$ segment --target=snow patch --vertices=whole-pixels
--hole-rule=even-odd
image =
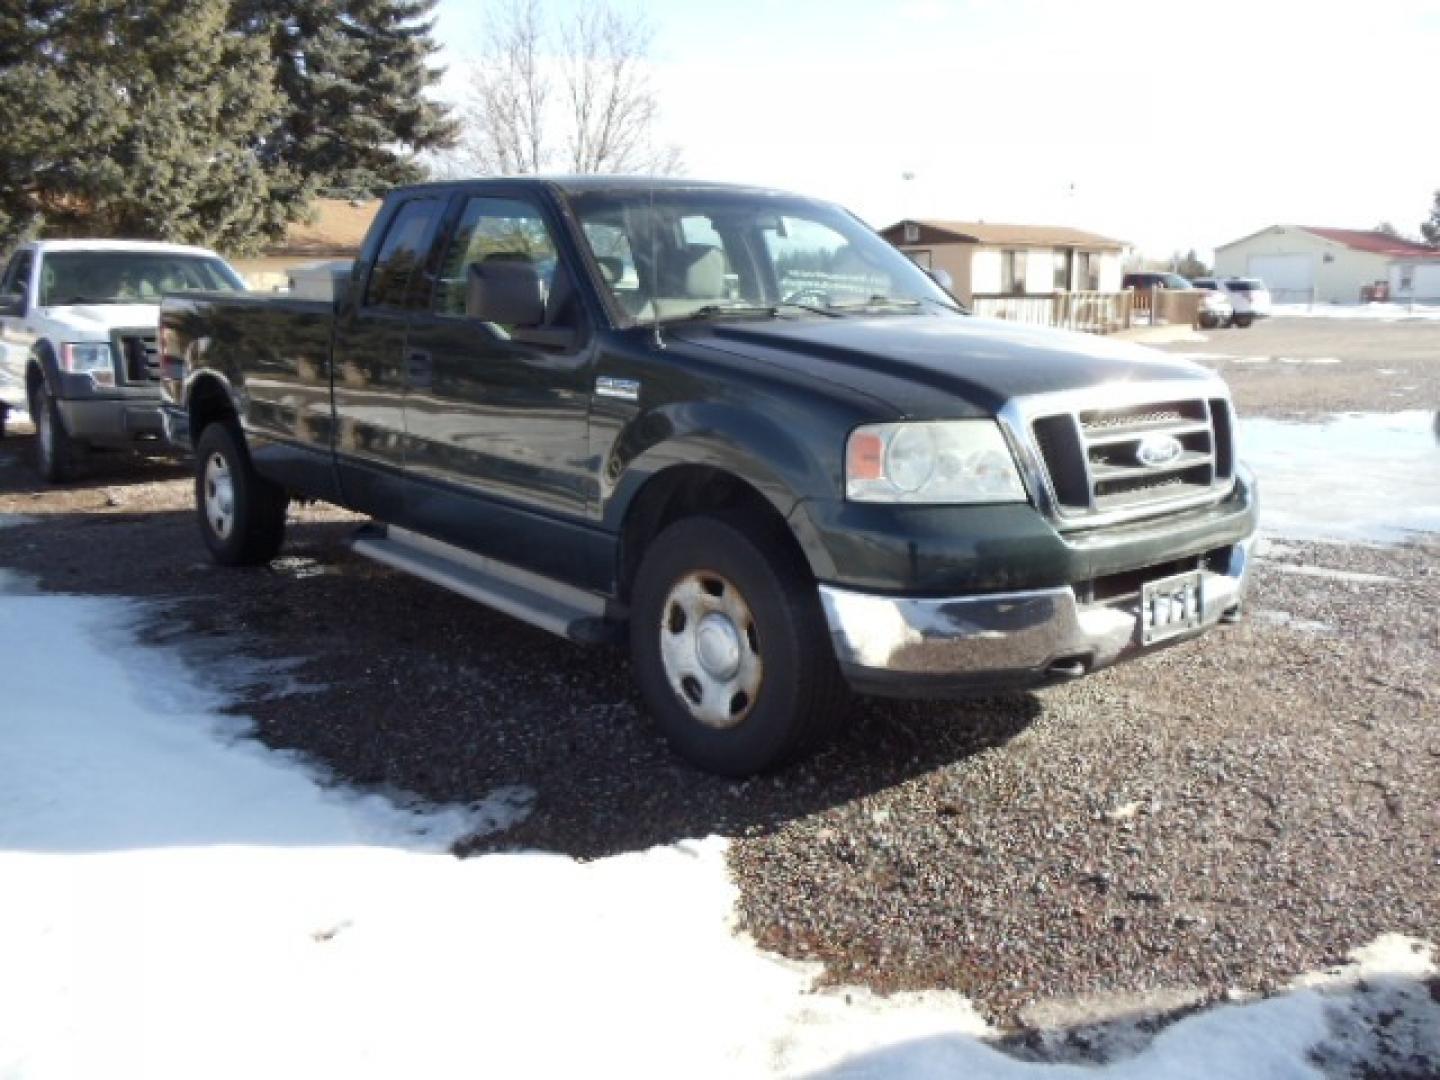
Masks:
[[[1366,304],[1274,304],[1271,312],[1275,317],[1296,318],[1370,319],[1389,321],[1418,319],[1423,320],[1440,320],[1440,304],[1425,304],[1370,303]]]
[[[1259,478],[1261,526],[1266,532],[1295,539],[1400,542],[1415,532],[1440,532],[1440,414],[1413,410],[1386,414],[1351,413],[1332,417],[1320,423],[1301,423],[1260,418],[1241,420],[1239,453]],[[1316,498],[1316,483],[1323,484],[1324,498]]]
[[[725,841],[711,837],[584,863],[556,855],[517,851],[456,860],[446,847],[468,831],[506,828],[530,810],[535,792],[508,785],[473,807],[431,807],[321,784],[303,761],[238,736],[245,724],[221,715],[225,682],[206,681],[173,650],[136,644],[137,605],[110,599],[9,593],[0,604],[0,656],[6,657],[6,696],[0,727],[0,1076],[13,1080],[107,1077],[111,1080],[468,1077],[484,1075],[677,1077],[989,1077],[1022,1080],[1158,1080],[1315,1077],[1309,1054],[1343,1051],[1379,1021],[1348,1003],[1360,984],[1333,972],[1277,999],[1194,1014],[1158,1032],[1132,1025],[1106,1044],[1114,1059],[1097,1068],[1019,1061],[962,996],[945,993],[878,996],[859,990],[813,990],[819,966],[771,957],[735,931],[736,889],[727,872]],[[1383,939],[1355,963],[1366,978],[1416,976],[1429,969],[1397,939]],[[1435,1025],[1419,996],[1398,981],[1388,1001],[1406,1010],[1387,1030],[1414,1033],[1410,1049]],[[1159,997],[1128,1003],[1137,1008],[1167,1007]]]
[[[1348,583],[1367,584],[1392,584],[1399,580],[1392,576],[1342,570],[1310,565],[1279,563],[1270,563],[1268,568],[1274,571],[1294,575],[1311,577]]]

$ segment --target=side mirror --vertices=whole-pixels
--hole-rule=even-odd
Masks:
[[[926,269],[926,274],[938,285],[948,293],[952,291],[953,287],[953,278],[947,271],[942,268],[937,268],[933,269]]]
[[[537,268],[527,260],[496,259],[492,258],[480,263],[471,263],[467,269],[466,316],[508,327],[537,327],[545,320],[544,294]]]

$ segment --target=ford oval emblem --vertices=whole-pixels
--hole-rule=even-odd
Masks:
[[[1140,464],[1151,467],[1159,467],[1172,463],[1183,454],[1183,446],[1177,438],[1169,435],[1151,435],[1141,439],[1136,451],[1136,456]]]

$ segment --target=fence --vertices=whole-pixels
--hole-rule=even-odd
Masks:
[[[1157,289],[1134,290],[1134,321],[1141,324],[1154,325],[1163,324],[1198,325],[1205,294],[1200,290]]]
[[[1121,292],[1077,291],[1039,295],[975,294],[972,298],[971,309],[976,315],[1010,321],[1105,334],[1128,328],[1133,324],[1134,301],[1138,298],[1132,289]]]

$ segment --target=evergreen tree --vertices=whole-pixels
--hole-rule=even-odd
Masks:
[[[1421,231],[1426,241],[1433,245],[1440,246],[1440,190],[1437,190],[1430,216],[1427,220],[1421,224]]]
[[[282,233],[286,222],[300,213],[307,193],[292,169],[263,164],[255,149],[280,120],[283,106],[264,44],[227,30],[229,0],[11,0],[0,20],[0,236],[3,243],[43,228],[48,235],[90,235],[164,239],[205,244],[231,252],[245,252]]]
[[[281,123],[262,149],[268,163],[285,166],[308,178],[327,194],[354,196],[376,194],[397,183],[411,182],[422,175],[413,160],[414,152],[449,147],[457,129],[442,105],[424,97],[442,73],[428,64],[436,50],[430,16],[437,0],[337,0],[331,4],[307,0],[236,0],[231,25],[266,41],[286,105]]]

